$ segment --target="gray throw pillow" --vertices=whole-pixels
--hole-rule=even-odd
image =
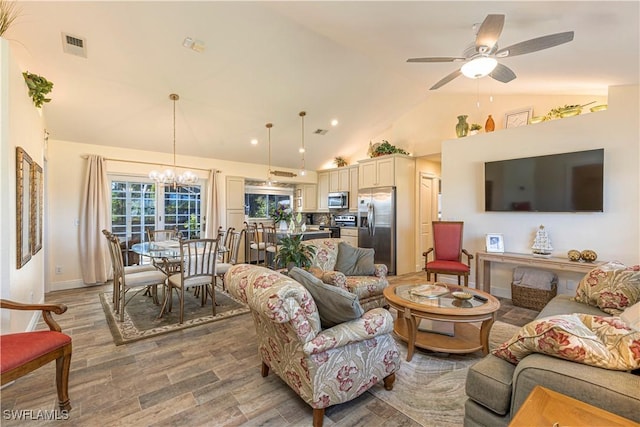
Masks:
[[[368,248],[355,248],[344,242],[339,242],[338,253],[336,263],[334,268],[347,276],[367,276],[375,274],[374,257],[374,249]]]
[[[317,307],[322,327],[327,328],[352,320],[359,318],[365,313],[356,295],[335,286],[329,285],[324,283],[310,273],[297,267],[293,267],[289,272],[289,276],[304,286],[313,297]]]

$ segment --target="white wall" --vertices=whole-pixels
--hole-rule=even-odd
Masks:
[[[115,174],[146,177],[152,169],[165,169],[159,166],[135,163],[135,161],[165,163],[171,160],[166,153],[160,153],[70,142],[49,139],[47,182],[49,187],[48,210],[49,233],[48,237],[49,249],[46,269],[50,280],[47,286],[47,292],[84,286],[79,261],[79,228],[75,221],[80,221],[80,207],[84,178],[86,160],[82,157],[90,154],[100,155],[106,158],[131,161],[132,162],[107,161],[107,174]],[[224,212],[225,188],[224,182],[227,176],[242,176],[249,179],[264,180],[267,175],[268,166],[184,156],[177,156],[176,164],[193,168],[208,169],[212,168],[221,170],[219,188],[221,205],[221,212]],[[315,183],[317,179],[316,172],[309,172],[303,177],[296,177],[295,182]],[[207,179],[207,172],[194,170],[203,179]],[[294,178],[278,178],[282,181],[294,182]],[[61,273],[56,274],[56,266],[61,266]],[[226,227],[224,215],[220,224]]]
[[[610,87],[607,111],[588,114],[458,139],[444,141],[442,145],[442,188],[443,220],[463,220],[465,224],[464,247],[472,252],[484,250],[485,233],[503,233],[506,252],[529,253],[536,229],[543,223],[549,234],[554,248],[553,256],[565,257],[569,249],[594,249],[600,260],[618,260],[627,264],[640,264],[640,115],[638,86]],[[484,185],[483,166],[485,161],[605,148],[604,213],[574,213],[484,212]],[[492,278],[492,293],[509,297],[512,267],[498,266]],[[566,273],[560,276],[559,293],[574,293],[575,282],[582,276]]]
[[[44,264],[46,247],[39,251],[21,268],[17,270],[16,229],[16,146],[22,147],[36,163],[44,168],[44,121],[29,97],[27,87],[22,76],[21,71],[11,55],[8,41],[0,37],[0,113],[2,125],[0,135],[0,263],[0,297],[26,303],[44,302]],[[23,331],[33,327],[39,313],[3,310],[1,328],[3,333],[15,331]],[[42,108],[46,111],[46,105]]]

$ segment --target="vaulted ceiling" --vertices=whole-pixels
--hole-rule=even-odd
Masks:
[[[20,2],[20,16],[5,35],[22,69],[44,76],[53,82],[52,102],[44,106],[46,125],[53,139],[171,153],[172,147],[172,105],[168,94],[178,93],[176,126],[177,154],[266,164],[266,122],[272,122],[273,166],[296,168],[300,166],[301,122],[298,112],[305,110],[306,167],[313,170],[337,155],[350,156],[402,115],[430,97],[429,87],[459,67],[459,63],[415,64],[405,62],[408,57],[457,56],[475,39],[473,25],[482,22],[488,13],[507,15],[499,44],[503,47],[539,36],[573,30],[576,38],[565,45],[503,60],[518,76],[507,85],[484,77],[481,90],[495,94],[605,94],[609,85],[639,84],[639,2],[518,1],[510,2],[359,1],[349,2],[81,2]],[[436,92],[440,93],[477,93],[477,82],[461,76]],[[63,32],[86,40],[86,58],[63,52]],[[202,53],[182,46],[186,36],[204,44]],[[328,130],[323,136],[314,134],[317,129]],[[260,141],[255,147],[249,143],[254,137]],[[338,126],[330,126],[333,118],[340,120]]]

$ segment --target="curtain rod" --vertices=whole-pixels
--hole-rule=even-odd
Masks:
[[[141,164],[159,166],[170,166],[183,169],[191,169],[203,171],[210,171],[211,169],[200,168],[196,167],[191,167],[176,165],[169,165],[161,163],[155,162],[148,162],[142,161],[130,160],[111,158],[106,158],[105,156],[104,160],[106,161],[121,162]],[[86,155],[80,156],[84,159],[86,159],[90,156]],[[221,170],[216,169],[214,173],[221,173]]]

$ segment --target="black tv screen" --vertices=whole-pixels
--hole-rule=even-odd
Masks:
[[[497,161],[485,162],[485,211],[570,212],[603,212],[603,173],[604,149],[591,150]]]

